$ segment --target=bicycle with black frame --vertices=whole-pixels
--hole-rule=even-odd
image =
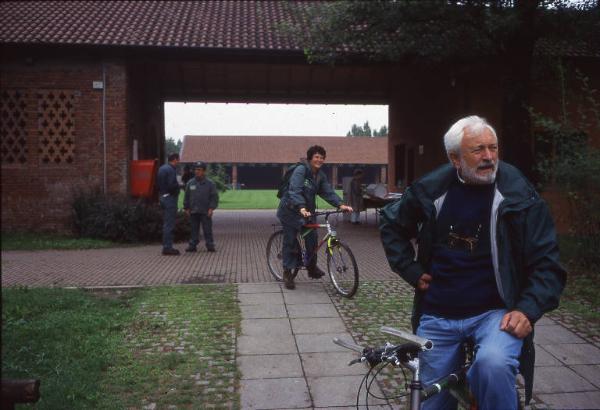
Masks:
[[[329,221],[331,215],[340,213],[343,211],[329,211],[325,212],[316,212],[311,215],[312,220],[304,225],[297,238],[296,245],[299,250],[299,266],[291,272],[295,279],[300,269],[307,269],[312,259],[316,257],[318,251],[323,247],[326,257],[328,274],[335,289],[341,296],[350,298],[357,292],[359,281],[359,270],[354,256],[349,246],[341,241],[338,234]],[[280,224],[274,224],[276,231],[272,234],[267,243],[266,252],[269,271],[277,281],[283,281],[283,231]],[[316,248],[312,253],[307,252],[303,239],[308,233],[320,228],[326,228],[326,233],[318,243]],[[324,223],[320,224],[315,222],[318,216],[324,216]]]
[[[466,377],[467,372],[473,362],[476,352],[472,343],[467,342],[463,344],[465,355],[465,360],[462,366],[431,385],[427,386],[423,385],[420,378],[420,370],[419,353],[434,348],[433,342],[399,329],[383,326],[379,331],[404,339],[404,343],[395,345],[388,342],[382,346],[374,348],[360,346],[355,343],[334,338],[333,343],[360,353],[360,357],[351,361],[349,365],[365,362],[369,365],[369,370],[362,380],[357,393],[356,405],[358,409],[361,391],[365,386],[365,406],[369,409],[369,397],[386,400],[399,399],[403,397],[409,397],[409,405],[408,410],[420,410],[422,402],[447,389],[456,400],[460,408],[471,410],[477,410],[477,404],[469,389]],[[375,395],[372,391],[372,385],[379,373],[389,365],[401,369],[406,381],[407,379],[403,369],[408,369],[411,374],[410,382],[407,386],[407,392],[401,393],[391,397],[383,397]],[[519,399],[519,409],[523,409]]]

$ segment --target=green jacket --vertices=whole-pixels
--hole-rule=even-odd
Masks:
[[[316,209],[316,196],[318,195],[333,206],[338,207],[342,204],[342,201],[328,181],[325,173],[321,169],[314,175],[308,163],[304,162],[295,168],[289,180],[289,190],[282,196],[278,209],[277,216],[288,221],[295,221],[300,227],[304,220],[300,217],[299,210],[304,207],[313,214]]]
[[[490,232],[492,248],[492,260],[499,293],[508,310],[519,310],[527,316],[533,325],[544,313],[556,308],[566,281],[566,272],[560,264],[558,246],[554,225],[547,204],[539,196],[531,184],[515,167],[500,161],[496,181],[496,187],[490,222]],[[435,232],[436,216],[441,208],[448,188],[456,176],[456,169],[448,163],[423,177],[407,188],[401,199],[382,208],[379,226],[383,245],[391,268],[414,287],[423,273],[429,272]],[[520,359],[520,371],[525,380],[526,402],[531,399],[535,356],[532,332],[524,341]],[[423,293],[415,288],[412,323],[414,332],[417,328],[421,312],[421,302]]]

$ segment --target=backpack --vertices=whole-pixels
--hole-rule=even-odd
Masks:
[[[288,190],[289,188],[289,181],[293,172],[299,166],[304,166],[304,164],[300,162],[297,163],[289,166],[281,180],[279,186],[277,194],[277,198],[281,199]]]

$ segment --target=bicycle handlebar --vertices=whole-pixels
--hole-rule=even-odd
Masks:
[[[415,335],[402,330],[386,326],[382,326],[380,329],[381,332],[396,336],[406,340],[417,344],[424,350],[431,350],[433,347],[433,343],[431,340],[425,339]]]
[[[365,348],[361,346],[354,343],[339,339],[339,338],[335,337],[332,342],[347,349],[353,350],[359,353],[364,353],[362,352],[366,349]]]
[[[334,214],[343,213],[344,211],[337,210],[335,211],[329,211],[317,212],[311,213],[310,217],[326,216],[326,218],[330,215]]]
[[[390,362],[400,364],[397,362],[406,363],[416,356],[423,348],[423,347],[411,341],[400,345],[394,345],[387,343],[383,346],[375,348],[363,347],[354,343],[343,340],[336,337],[333,342],[341,346],[360,353],[361,355],[359,359],[352,360],[349,364],[350,365],[361,362],[367,361],[371,367],[383,362]]]

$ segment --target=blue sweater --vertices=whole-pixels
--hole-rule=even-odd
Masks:
[[[437,316],[451,318],[462,318],[477,315],[491,309],[504,307],[497,289],[492,262],[489,224],[494,193],[494,184],[484,185],[470,185],[462,183],[456,180],[449,188],[436,222],[436,236],[434,244],[430,270],[433,279],[425,295],[423,312]]]

